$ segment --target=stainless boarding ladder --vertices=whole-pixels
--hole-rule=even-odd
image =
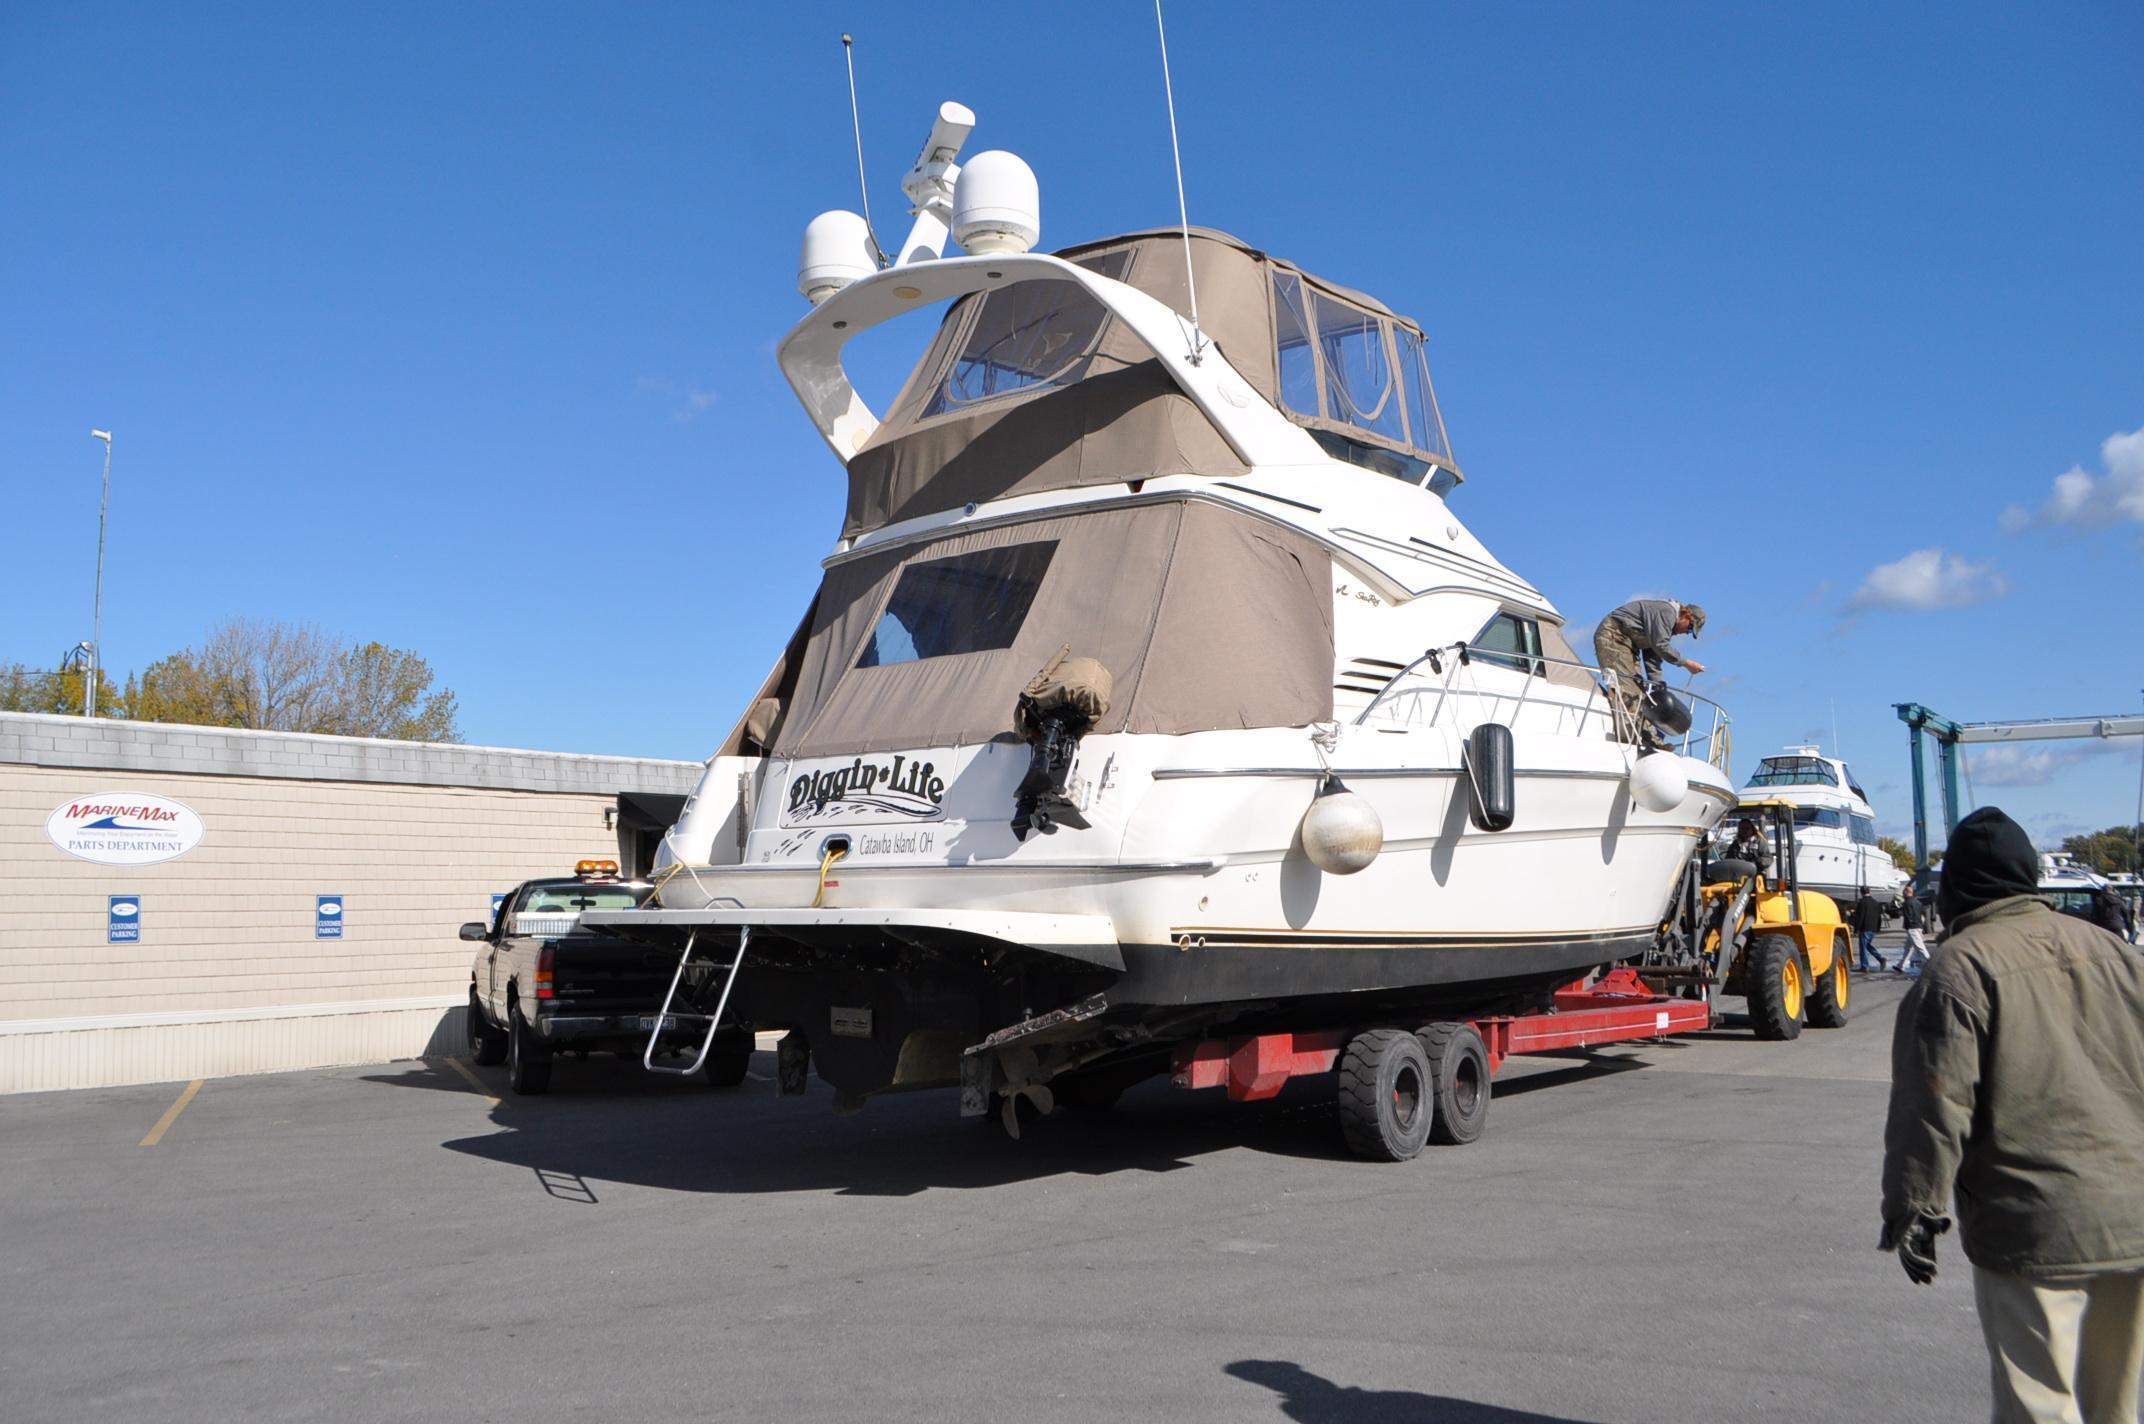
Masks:
[[[712,966],[715,971],[726,974],[720,996],[712,1014],[707,1016],[707,1033],[691,1064],[684,1067],[659,1066],[652,1060],[664,1032],[673,1019],[672,1004],[692,959],[699,931],[696,927],[689,935],[661,1009],[655,1020],[643,1058],[643,1067],[652,1072],[689,1076],[701,1070],[710,1051],[738,973],[744,962],[750,934],[750,925],[742,926],[734,957],[727,966]],[[677,1020],[696,1019],[700,1015],[680,1013],[674,1016]]]

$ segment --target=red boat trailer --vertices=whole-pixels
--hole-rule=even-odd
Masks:
[[[1427,1139],[1464,1143],[1478,1137],[1489,1096],[1488,1080],[1511,1055],[1583,1048],[1618,1042],[1656,1040],[1711,1028],[1714,1013],[1709,999],[1668,997],[1648,986],[1634,969],[1624,965],[1591,982],[1579,980],[1555,992],[1551,1011],[1528,1015],[1499,1015],[1428,1025],[1417,1032],[1389,1029],[1284,1032],[1196,1042],[1177,1048],[1172,1071],[1177,1086],[1195,1089],[1225,1087],[1232,1102],[1272,1099],[1292,1077],[1342,1072],[1340,1105],[1350,1144],[1364,1155],[1398,1161],[1416,1154]]]

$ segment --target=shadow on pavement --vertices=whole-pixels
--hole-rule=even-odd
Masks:
[[[446,1149],[532,1172],[553,1196],[562,1182],[594,1197],[590,1182],[615,1182],[670,1190],[717,1193],[824,1192],[864,1196],[907,1196],[934,1189],[985,1189],[1055,1177],[1181,1171],[1203,1155],[1238,1150],[1305,1159],[1345,1160],[1346,1153],[1333,1112],[1331,1077],[1299,1078],[1269,1102],[1231,1104],[1218,1092],[1185,1092],[1160,1079],[1137,1086],[1110,1112],[1060,1111],[1011,1141],[993,1119],[961,1119],[952,1089],[877,1097],[856,1117],[835,1117],[827,1090],[816,1081],[804,1099],[780,1099],[773,1088],[773,1054],[761,1053],[743,1086],[717,1090],[702,1080],[652,1077],[634,1063],[609,1059],[559,1063],[550,1094],[521,1098],[508,1093],[501,1068],[472,1070],[500,1098],[489,1114],[498,1131],[444,1142]],[[1496,1093],[1509,1096],[1644,1066],[1626,1059],[1592,1056],[1564,1067],[1498,1081]],[[365,1075],[369,1084],[471,1095],[470,1084],[448,1064],[424,1062],[400,1072]]]
[[[1226,1374],[1268,1388],[1278,1395],[1284,1416],[1301,1424],[1585,1424],[1565,1416],[1552,1416],[1449,1397],[1409,1391],[1378,1391],[1338,1385],[1289,1361],[1241,1360],[1225,1366]]]

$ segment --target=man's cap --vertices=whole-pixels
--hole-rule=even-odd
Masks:
[[[1690,636],[1695,638],[1702,629],[1706,621],[1706,612],[1702,606],[1694,603],[1686,603],[1681,605],[1682,609],[1691,619],[1691,625]]]
[[[1947,922],[1995,901],[2038,892],[2039,857],[2024,829],[1997,808],[1983,807],[1959,821],[1944,855],[1938,898],[1938,911]]]

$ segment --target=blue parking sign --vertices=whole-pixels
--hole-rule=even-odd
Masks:
[[[344,909],[343,896],[338,895],[321,895],[317,897],[315,933],[316,939],[338,939],[343,937]]]
[[[108,943],[139,943],[141,934],[140,925],[141,902],[138,895],[110,895],[108,906]]]

